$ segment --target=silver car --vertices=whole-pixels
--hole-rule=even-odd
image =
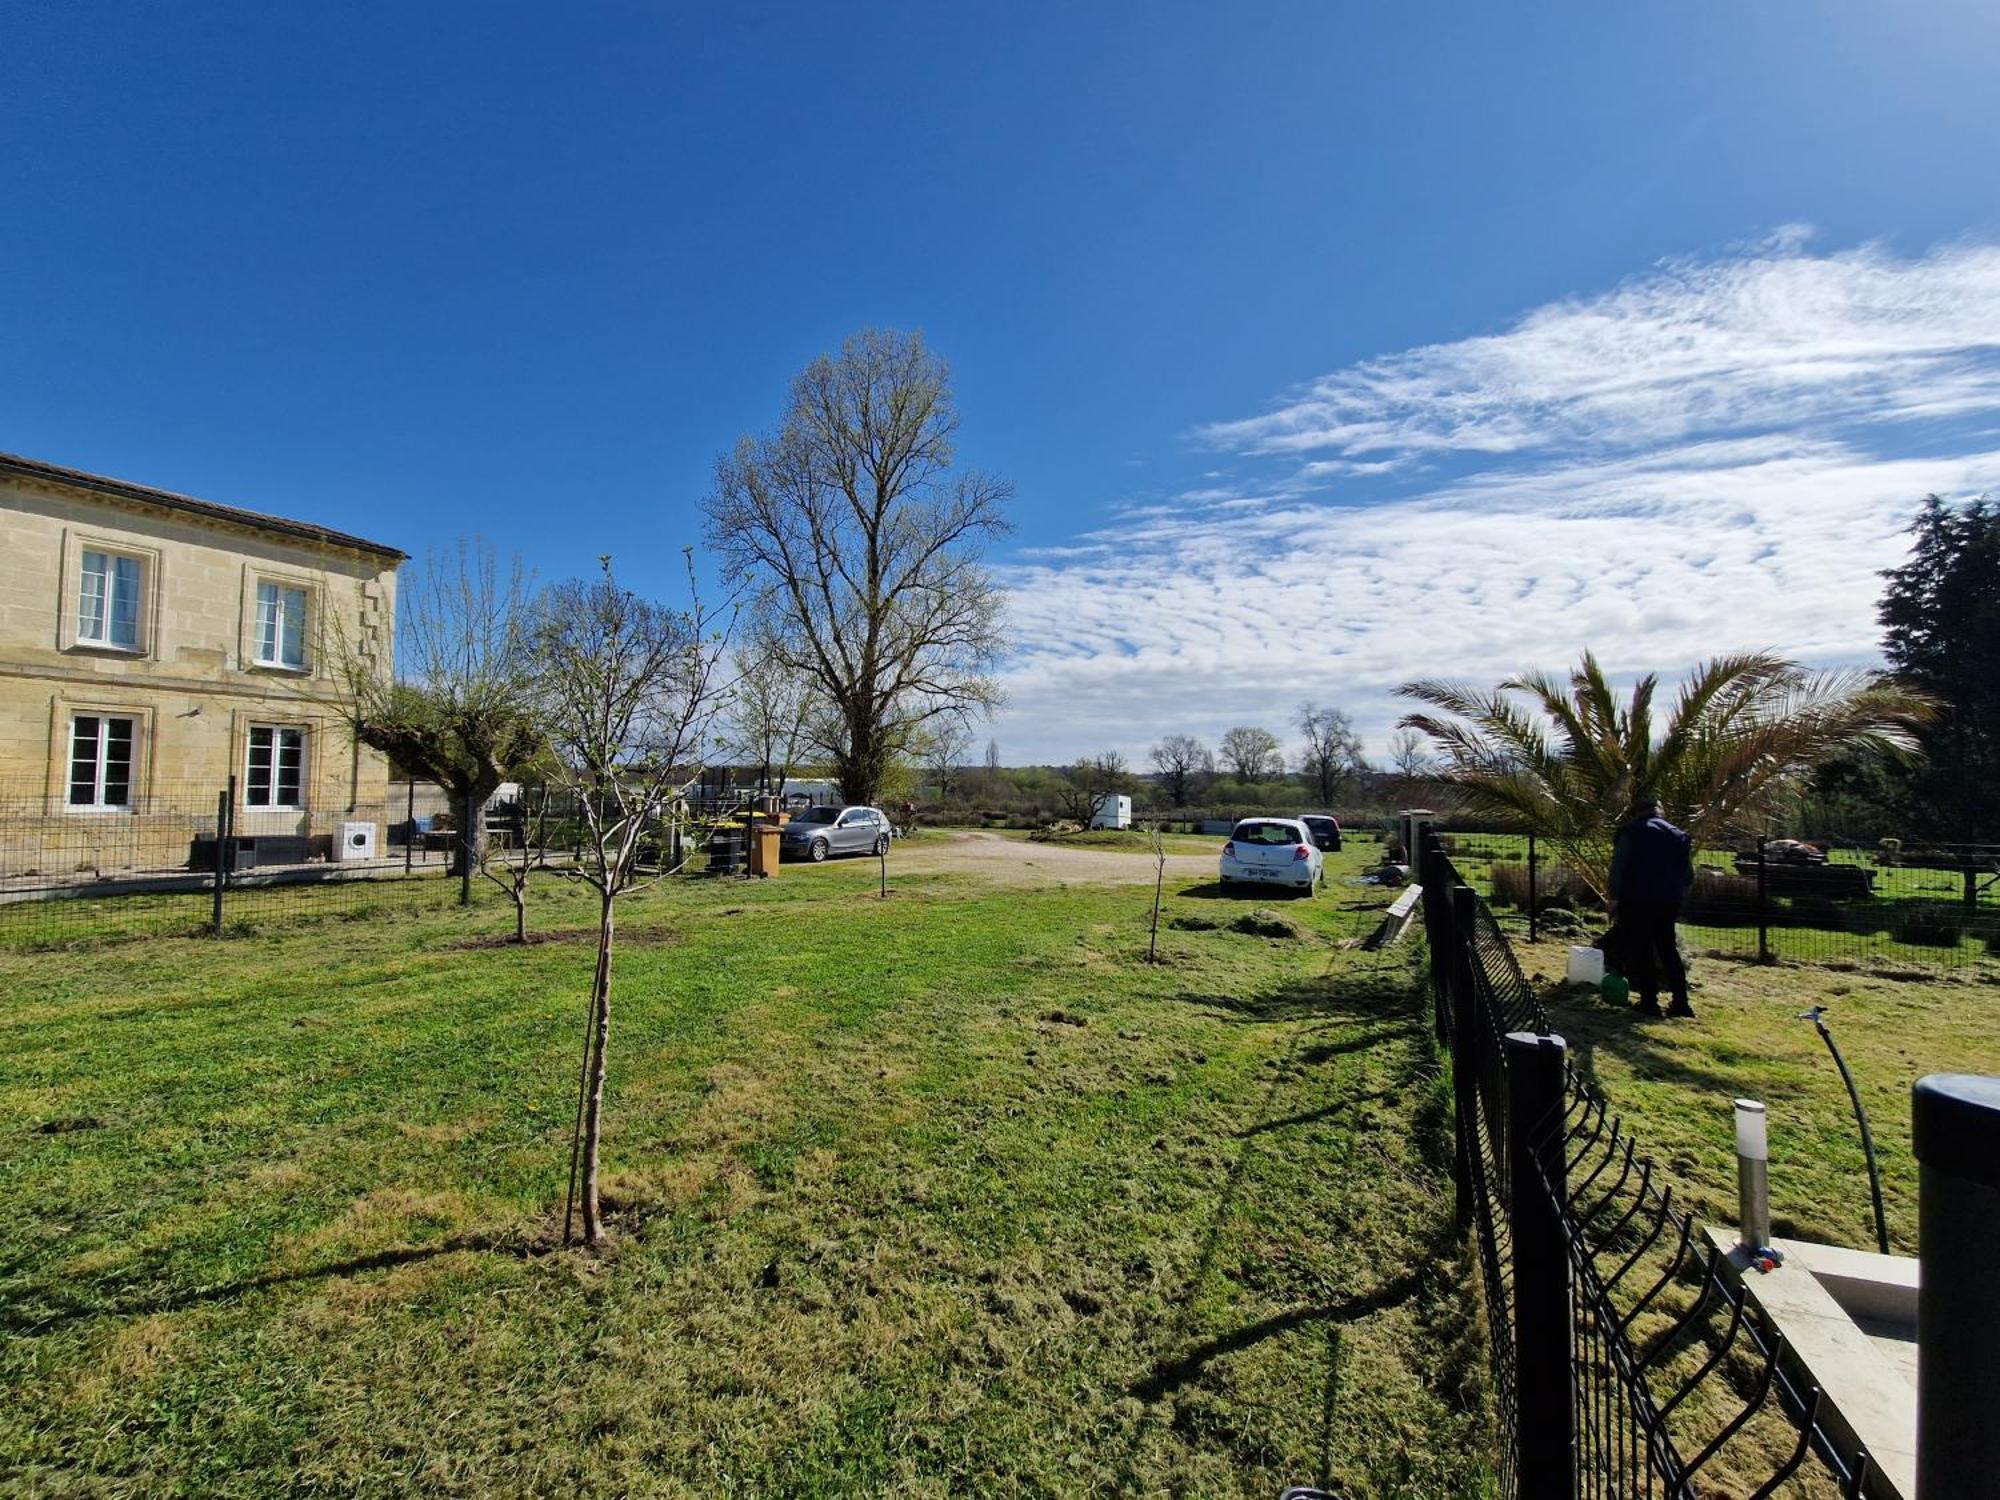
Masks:
[[[843,808],[812,807],[796,815],[782,828],[780,848],[782,856],[822,862],[834,854],[886,854],[891,838],[891,826],[886,816],[877,808],[861,806]]]

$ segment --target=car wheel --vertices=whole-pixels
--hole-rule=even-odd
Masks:
[[[828,857],[830,851],[828,841],[822,838],[817,838],[812,841],[809,851],[809,857],[811,861],[817,863],[824,862]]]
[[[886,856],[890,846],[890,837],[885,834],[878,837],[873,848],[874,855],[879,858]]]

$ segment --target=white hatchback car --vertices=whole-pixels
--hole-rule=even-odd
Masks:
[[[1238,822],[1220,857],[1220,883],[1226,888],[1237,884],[1286,886],[1312,895],[1323,878],[1323,856],[1305,823],[1297,819],[1251,818]]]

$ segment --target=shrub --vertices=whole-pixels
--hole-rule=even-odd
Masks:
[[[1596,895],[1579,874],[1569,867],[1553,862],[1538,864],[1536,874],[1538,903],[1545,912],[1557,904],[1589,906],[1596,903]],[[1525,909],[1528,902],[1528,874],[1525,860],[1497,859],[1491,864],[1489,872],[1489,901],[1496,906]]]
[[[1912,904],[1895,913],[1891,920],[1890,933],[1897,941],[1916,946],[1957,947],[1964,932],[1964,913],[1952,906]]]
[[[1697,869],[1694,883],[1683,905],[1683,918],[1689,921],[1702,922],[1755,920],[1758,904],[1757,881],[1751,877],[1704,867]]]

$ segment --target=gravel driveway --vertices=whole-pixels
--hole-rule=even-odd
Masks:
[[[942,839],[928,834],[916,842],[895,847],[890,856],[892,869],[918,873],[966,872],[998,884],[1020,886],[1067,883],[1151,883],[1156,869],[1150,852],[1075,848],[1009,838],[983,831],[947,831]],[[1216,876],[1216,855],[1168,855],[1165,873],[1174,880]]]

